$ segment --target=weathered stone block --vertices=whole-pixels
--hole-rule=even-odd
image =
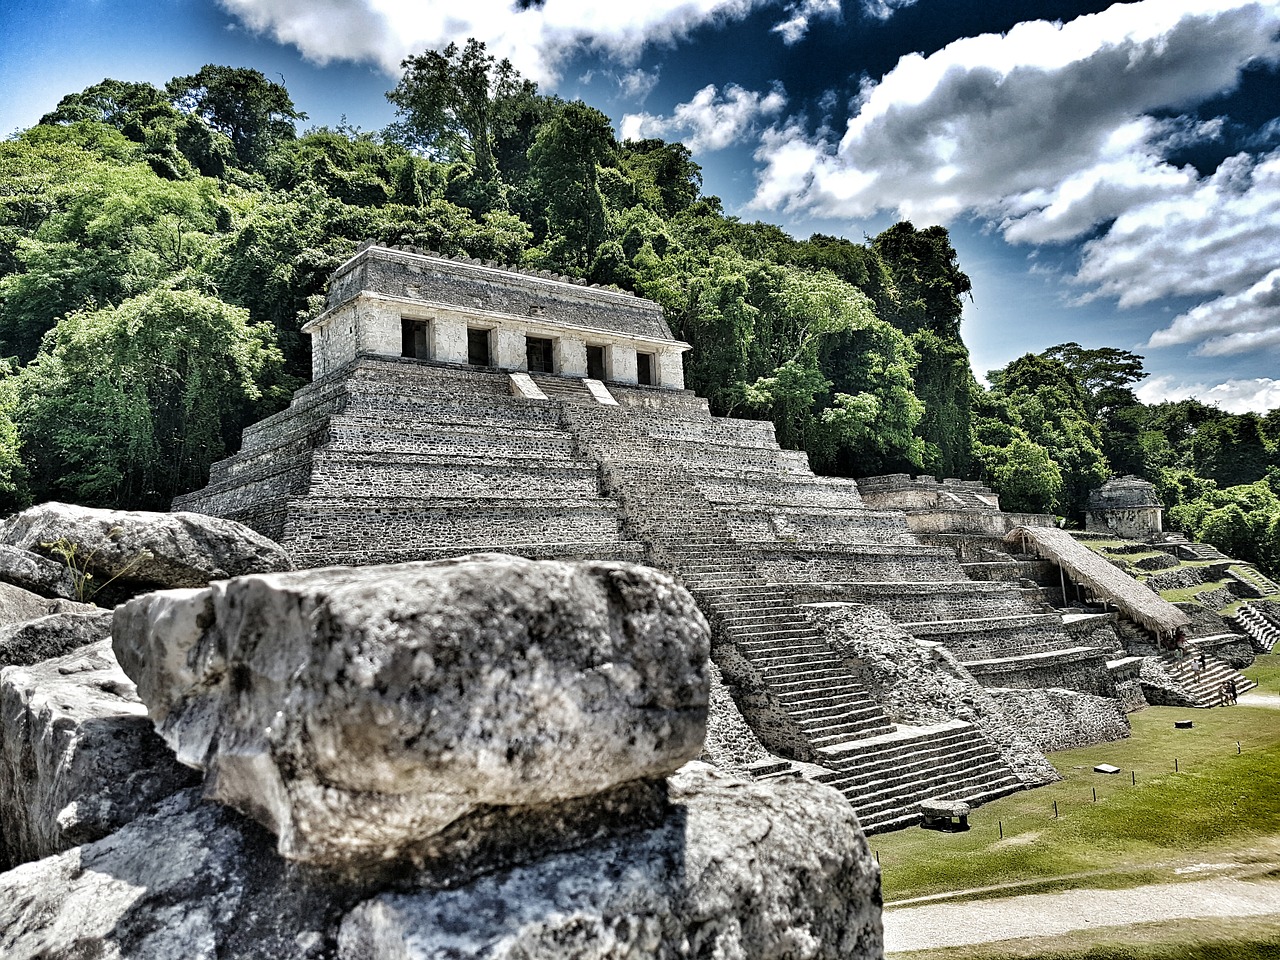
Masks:
[[[662,827],[481,878],[459,889],[411,894],[383,894],[356,907],[342,923],[338,955],[345,960],[463,960],[539,960],[627,958],[662,960],[679,957],[792,958],[807,960],[866,960],[883,955],[879,874],[849,804],[832,789],[805,781],[746,784],[694,763],[669,781],[675,813]]]
[[[153,593],[116,608],[115,651],[148,706],[157,728],[183,762],[206,770],[206,795],[234,806],[272,828],[286,857],[329,863],[397,858],[478,808],[535,806],[596,794],[636,780],[661,778],[699,754],[707,722],[707,627],[688,592],[657,571],[622,564],[537,562],[504,555],[479,555],[459,560],[245,577],[194,590]]]
[[[280,546],[235,521],[198,514],[103,510],[53,502],[32,507],[8,519],[0,529],[0,543],[64,560],[66,555],[78,571],[94,578],[90,586],[99,590],[112,580],[156,587],[195,587],[226,577],[293,569],[291,561]]]
[[[49,599],[12,584],[0,582],[0,625],[13,625],[59,613],[92,613],[99,609],[91,605],[63,599]]]
[[[198,775],[177,764],[168,748],[155,734],[131,682],[118,667],[107,639],[75,653],[29,667],[7,669],[0,674],[0,868],[44,857],[108,835],[178,789],[191,785]]]

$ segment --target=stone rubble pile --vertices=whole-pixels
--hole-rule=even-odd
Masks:
[[[694,760],[703,749],[709,689],[707,627],[688,593],[662,573],[628,564],[539,562],[499,554],[371,568],[331,568],[295,573],[251,536],[235,564],[232,526],[188,537],[211,548],[181,570],[167,561],[130,582],[262,564],[271,571],[145,593],[115,608],[111,640],[97,640],[63,657],[0,671],[0,840],[0,955],[9,958],[332,958],[791,957],[859,959],[882,956],[878,870],[850,805],[835,790],[803,780],[748,783]],[[131,530],[115,517],[100,519],[108,543],[126,542]],[[29,546],[70,536],[48,525],[25,539]]]

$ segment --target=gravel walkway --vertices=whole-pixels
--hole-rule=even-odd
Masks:
[[[1073,931],[1167,920],[1280,914],[1280,882],[1253,882],[1229,879],[1208,879],[1119,890],[1079,890],[964,903],[944,903],[886,909],[884,913],[885,949],[888,953],[967,945],[1027,937],[1051,937]]]

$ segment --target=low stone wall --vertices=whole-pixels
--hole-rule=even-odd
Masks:
[[[1131,729],[1125,712],[1117,700],[1069,689],[1003,689],[989,687],[987,691],[995,700],[1005,714],[1037,748],[1046,753],[1125,739],[1130,735]]]
[[[958,533],[1000,538],[1018,526],[1052,526],[1052,519],[1039,515],[1006,513],[994,510],[967,510],[963,509],[949,510],[944,508],[925,511],[910,511],[907,515],[907,524],[913,532],[919,534],[942,533]]]
[[[844,601],[872,605],[887,613],[898,622],[912,622],[932,620],[974,620],[1039,613],[1026,602],[1019,591],[1003,584],[966,581],[946,583],[887,583],[834,582],[824,580],[816,582],[787,584],[799,602]]]
[[[734,537],[746,543],[791,542],[799,544],[842,543],[914,544],[899,512],[886,513],[863,510],[819,510],[790,507],[757,508],[729,505],[724,511]]]
[[[1044,656],[1014,660],[1002,659],[977,662],[966,660],[966,667],[984,686],[1023,689],[1063,688],[1104,698],[1117,698],[1117,690],[1107,664],[1113,652],[1092,648],[1049,652]]]
[[[921,544],[943,547],[953,551],[959,560],[963,563],[1002,560],[1010,555],[1004,548],[1002,536],[973,533],[923,533],[916,531],[916,538]]]
[[[341,551],[350,563],[356,557],[378,555],[388,547],[458,545],[471,550],[505,545],[569,542],[615,542],[621,539],[621,521],[615,504],[602,498],[553,501],[414,500],[399,498],[322,499],[310,498],[292,503],[283,539],[299,566],[317,566],[327,564],[336,551]]]

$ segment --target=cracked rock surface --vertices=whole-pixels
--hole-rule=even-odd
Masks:
[[[747,784],[703,764],[694,762],[669,781],[673,813],[662,827],[488,876],[455,890],[384,894],[362,903],[344,919],[339,938],[340,960],[667,960],[684,957],[789,958],[796,960],[862,960],[883,955],[879,874],[850,805],[833,789],[803,780]]]
[[[108,835],[177,790],[195,783],[196,773],[180,766],[153,730],[131,682],[115,662],[109,638],[65,656],[26,667],[6,669],[0,676],[0,868],[42,858]]]
[[[495,553],[441,562],[316,570],[238,578],[197,590],[164,591],[137,598],[115,610],[114,650],[145,701],[158,731],[184,763],[205,770],[205,794],[255,818],[278,835],[278,850],[289,858],[332,865],[401,858],[463,818],[499,808],[536,808],[664,777],[699,754],[706,726],[708,633],[689,593],[662,573],[628,564],[539,562]]]

